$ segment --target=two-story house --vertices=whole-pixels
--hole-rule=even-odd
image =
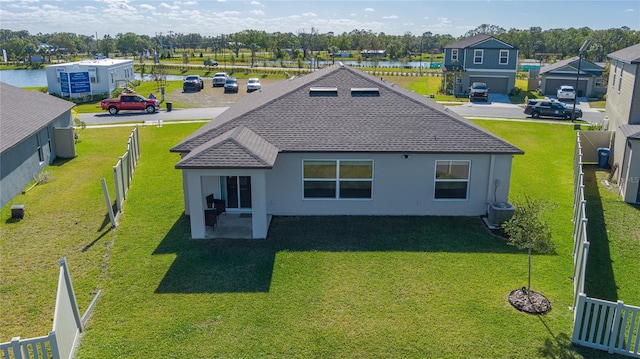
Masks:
[[[608,83],[605,115],[609,120],[609,129],[615,132],[615,138],[610,160],[613,161],[614,176],[618,182],[622,196],[627,203],[640,203],[640,70],[640,43],[637,44],[609,54],[611,63]]]
[[[449,87],[445,90],[461,94],[467,93],[469,88],[473,82],[483,82],[487,84],[490,92],[506,94],[515,87],[515,81],[518,68],[518,48],[485,34],[479,34],[445,46],[443,70],[445,78],[445,83],[453,83],[453,88]]]

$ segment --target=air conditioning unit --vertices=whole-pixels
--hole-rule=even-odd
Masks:
[[[501,224],[510,219],[513,215],[515,211],[515,207],[509,203],[501,202],[491,202],[488,207],[488,216],[487,220],[489,225],[495,227],[500,227]]]

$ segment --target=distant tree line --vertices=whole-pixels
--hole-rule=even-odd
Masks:
[[[316,28],[306,29],[285,33],[281,32],[269,33],[258,30],[245,30],[237,33],[206,36],[194,33],[186,34],[171,32],[151,37],[130,32],[113,36],[107,34],[100,38],[95,36],[70,33],[32,34],[25,30],[15,31],[0,29],[0,48],[5,49],[10,60],[30,59],[34,54],[41,54],[48,62],[54,57],[93,55],[101,54],[106,55],[139,56],[149,52],[157,52],[160,57],[173,57],[176,51],[207,52],[216,55],[223,53],[239,56],[241,50],[250,50],[252,63],[258,52],[265,53],[273,60],[284,59],[307,59],[319,53],[329,56],[340,53],[367,50],[385,50],[387,58],[391,60],[411,60],[419,56],[441,53],[446,45],[476,34],[488,34],[519,48],[521,58],[526,58],[550,61],[578,55],[578,50],[586,38],[593,40],[584,57],[595,62],[605,62],[607,54],[640,42],[640,32],[627,27],[593,30],[587,27],[543,30],[538,26],[527,29],[505,29],[495,25],[484,24],[458,38],[429,32],[417,35],[407,31],[402,35],[389,35],[382,32],[376,33],[370,30],[354,30],[337,34],[333,32],[321,33]]]

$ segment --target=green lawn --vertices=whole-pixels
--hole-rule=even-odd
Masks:
[[[511,198],[526,193],[555,202],[559,207],[547,215],[558,253],[534,256],[532,289],[547,295],[554,309],[545,316],[532,316],[515,311],[506,300],[509,292],[526,284],[527,256],[490,234],[477,218],[388,217],[274,218],[267,241],[192,241],[183,208],[181,174],[173,167],[180,157],[167,150],[201,125],[189,124],[141,127],[141,157],[117,230],[110,230],[99,180],[104,177],[112,188],[111,167],[124,152],[131,128],[89,129],[81,130],[77,158],[48,167],[52,180],[18,196],[12,203],[25,203],[26,219],[13,223],[6,206],[0,226],[0,311],[3,325],[0,329],[0,341],[46,334],[50,330],[57,280],[57,258],[67,256],[80,309],[84,312],[98,288],[104,291],[85,333],[77,358],[142,358],[345,357],[532,358],[610,358],[606,353],[570,346],[572,314],[567,308],[572,302],[572,185],[573,132],[569,126],[479,120],[479,124],[525,150],[526,154],[514,158]],[[633,304],[639,289],[631,250],[618,254],[618,247],[610,243],[609,254],[617,263],[602,263],[620,288],[613,294],[609,285],[598,291]],[[638,229],[637,209],[603,199],[600,216],[614,204]],[[608,226],[609,238],[624,238],[631,231],[624,225]],[[633,243],[620,240],[620,246]]]

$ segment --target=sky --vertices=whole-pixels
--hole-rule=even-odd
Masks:
[[[0,29],[27,30],[30,34],[64,32],[102,37],[107,34],[114,36],[119,33],[133,32],[140,35],[149,35],[177,33],[198,33],[204,36],[213,36],[238,32],[249,29],[272,32],[309,32],[313,28],[319,32],[341,34],[355,29],[397,35],[409,32],[418,35],[428,31],[434,34],[447,34],[458,37],[482,24],[496,25],[507,29],[527,29],[536,25],[544,30],[555,28],[588,27],[594,30],[627,27],[640,31],[640,0],[554,0],[501,0],[395,1],[309,0],[305,1],[255,0],[11,0],[0,0]]]

